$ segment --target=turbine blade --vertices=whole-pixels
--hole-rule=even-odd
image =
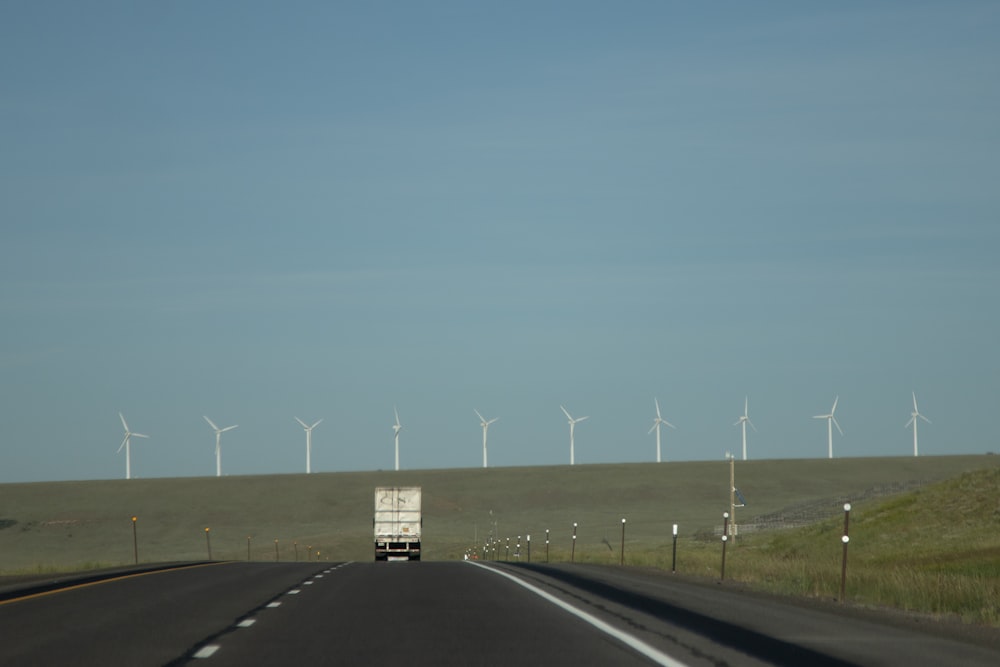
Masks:
[[[836,427],[838,431],[843,436],[844,434],[839,424],[836,419],[831,416],[831,419],[833,423]]]
[[[398,410],[394,404],[394,408],[395,422],[398,427],[400,423],[400,422],[398,414]]]
[[[756,429],[752,422],[749,418],[747,418],[747,422],[756,433]]]
[[[670,427],[671,428],[675,428],[676,430],[676,427],[667,421],[666,420],[662,420],[662,423]]]
[[[589,416],[583,416],[583,417],[575,419],[575,422],[580,422],[589,418]]]
[[[238,427],[238,425],[232,425],[219,430],[220,433],[228,431],[234,429]]]
[[[560,406],[561,410],[562,410],[568,419],[572,421],[574,419],[573,418],[567,410],[561,404]]]
[[[916,418],[916,415],[912,416],[904,426],[904,428],[906,428],[910,427],[910,425],[914,423]]]
[[[128,426],[124,417],[122,413],[120,412],[118,413],[125,431],[128,432]]]
[[[659,422],[654,421],[653,425],[647,433],[647,435],[652,434],[655,429],[656,431],[657,425],[658,427]]]
[[[310,428],[310,430],[314,428],[320,424],[323,420],[323,418],[321,418],[313,424],[312,425]]]
[[[911,392],[913,399],[914,412],[919,412],[919,411],[917,407],[917,402],[915,396],[915,392]]]
[[[916,415],[920,417],[920,419],[921,419],[928,423],[932,423],[929,419],[922,415],[918,415],[920,414]]]
[[[148,438],[151,436],[139,433],[132,433],[129,435],[136,437],[144,438]]]
[[[295,419],[303,428],[307,429],[309,428],[307,424],[297,417],[295,417]]]
[[[656,413],[658,418],[661,417],[660,407],[658,403],[658,399],[654,397],[654,401],[656,408]]]
[[[213,429],[217,431],[219,430],[215,423],[206,416],[203,416],[204,418],[207,422]]]
[[[120,453],[128,441],[129,439],[129,434],[126,434],[126,435],[116,453]]]
[[[475,414],[480,418],[481,422],[485,422],[487,420],[477,411],[479,410],[474,409]]]
[[[835,400],[833,406],[831,410],[831,415],[836,412],[835,411],[839,400],[839,395],[835,397]]]
[[[498,421],[499,417],[495,418],[494,418],[486,422],[487,424],[488,425]]]

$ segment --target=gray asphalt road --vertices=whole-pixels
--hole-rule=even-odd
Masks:
[[[557,665],[849,665],[1000,665],[1000,649],[946,638],[897,623],[887,624],[832,608],[803,606],[710,585],[696,584],[625,570],[581,566],[537,567],[490,565],[491,570],[470,563],[417,563],[295,564],[229,563],[137,576],[0,604],[0,665],[204,665],[208,666],[309,664],[506,665],[513,663]]]

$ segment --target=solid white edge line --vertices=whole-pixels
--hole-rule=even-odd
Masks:
[[[193,656],[194,658],[199,659],[209,658],[219,649],[219,645],[206,645],[197,651]]]
[[[597,629],[611,636],[660,665],[667,667],[688,667],[685,663],[679,661],[664,653],[634,636],[617,629],[596,617],[567,603],[521,579],[504,571],[471,561],[466,561],[471,564],[507,578],[555,605],[585,621]]]

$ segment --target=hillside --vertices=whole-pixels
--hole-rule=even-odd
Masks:
[[[313,557],[334,560],[370,560],[371,552],[372,489],[379,485],[421,485],[424,489],[425,559],[455,558],[475,543],[483,543],[494,524],[501,538],[532,534],[536,550],[543,548],[545,529],[551,529],[553,557],[568,549],[572,522],[579,523],[578,554],[608,551],[604,541],[620,535],[622,517],[628,518],[628,548],[654,548],[668,540],[671,524],[678,522],[683,538],[714,531],[728,505],[729,464],[722,462],[696,462],[388,472],[8,484],[0,486],[0,573],[128,563],[133,559],[132,515],[137,516],[136,533],[140,562],[205,559],[208,527],[214,559],[244,559],[249,545],[251,559],[275,559],[285,559]],[[755,461],[736,463],[736,483],[749,503],[736,517],[743,524],[758,516],[769,520],[810,507],[812,514],[835,513],[841,498],[856,501],[957,476],[964,472],[997,466],[999,460],[991,456]]]

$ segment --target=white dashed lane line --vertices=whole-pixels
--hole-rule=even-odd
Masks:
[[[204,646],[192,655],[194,659],[204,659],[212,657],[220,648],[220,645],[214,644]],[[241,621],[234,626],[238,628],[248,628],[252,626],[256,623],[256,619],[249,618]],[[319,579],[323,578],[324,574],[328,574],[344,566],[344,564],[324,571],[324,573],[315,575],[312,579]],[[272,601],[266,605],[266,608],[275,608],[280,607],[282,603],[279,601]],[[300,594],[301,590],[299,587],[286,592],[286,595],[295,595]],[[306,580],[301,585],[312,585],[314,580]]]
[[[193,656],[194,658],[199,659],[203,659],[208,658],[215,654],[218,651],[219,647],[218,645],[206,645],[197,651]]]

